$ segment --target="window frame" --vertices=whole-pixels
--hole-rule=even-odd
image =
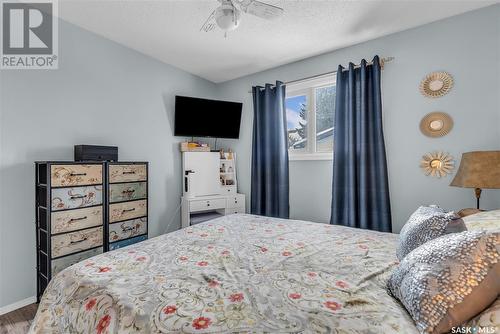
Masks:
[[[336,86],[336,73],[303,80],[286,85],[286,99],[298,96],[305,96],[307,101],[306,105],[307,117],[307,146],[305,151],[300,151],[288,150],[289,160],[293,161],[316,160],[333,160],[333,150],[330,152],[317,152],[316,123],[316,89],[332,86]]]

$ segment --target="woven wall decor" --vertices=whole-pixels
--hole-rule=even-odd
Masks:
[[[453,120],[447,113],[441,112],[431,112],[423,117],[420,123],[420,129],[423,134],[429,137],[442,137],[448,134],[452,130],[453,126]]]
[[[431,98],[435,98],[442,97],[450,91],[454,84],[452,76],[446,72],[432,72],[423,79],[420,84],[420,92],[425,96]]]

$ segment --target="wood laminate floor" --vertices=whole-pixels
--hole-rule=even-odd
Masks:
[[[27,333],[34,317],[36,313],[38,305],[36,304],[31,304],[22,308],[0,316],[0,334],[22,334]]]

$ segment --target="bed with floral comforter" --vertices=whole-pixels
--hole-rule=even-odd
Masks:
[[[418,333],[412,320],[401,305],[386,292],[386,281],[396,263],[395,251],[397,235],[323,224],[246,215],[231,215],[154,238],[136,245],[100,255],[72,266],[61,272],[51,281],[44,294],[31,329],[32,333],[218,333],[224,332],[315,333]]]

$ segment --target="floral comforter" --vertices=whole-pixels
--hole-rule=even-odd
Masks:
[[[418,333],[412,320],[401,305],[386,292],[386,281],[396,263],[395,251],[397,235],[301,221],[286,220],[248,215],[231,215],[154,238],[136,245],[97,256],[68,268],[57,275],[50,283],[44,294],[31,329],[32,333],[221,333],[229,332],[312,333]]]

